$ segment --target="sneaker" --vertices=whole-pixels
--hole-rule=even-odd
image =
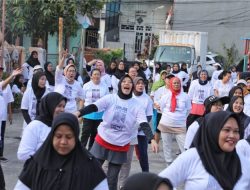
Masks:
[[[0,161],[3,163],[9,162],[8,161],[8,159],[4,157],[0,157]]]

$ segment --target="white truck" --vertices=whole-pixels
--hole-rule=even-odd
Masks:
[[[196,70],[197,63],[201,64],[203,68],[208,70],[210,76],[214,69],[212,66],[207,66],[206,63],[207,46],[208,36],[208,32],[186,31],[165,30],[161,30],[159,36],[159,44],[157,47],[154,57],[154,63],[159,62],[163,65],[168,64],[172,66],[173,63],[178,63],[183,62],[187,63],[190,73]]]

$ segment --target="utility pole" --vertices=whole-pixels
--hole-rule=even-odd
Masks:
[[[2,0],[2,52],[1,56],[0,65],[1,66],[3,67],[4,59],[4,49],[5,33],[5,14],[6,6],[5,8],[6,4],[6,0]]]
[[[59,51],[59,55],[58,59],[60,62],[61,57],[60,57],[62,52],[62,48],[63,34],[63,18],[61,17],[59,17],[59,26],[58,41]]]

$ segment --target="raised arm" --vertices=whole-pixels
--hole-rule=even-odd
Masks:
[[[2,84],[2,89],[5,89],[8,84],[11,83],[15,76],[22,73],[23,69],[17,68],[17,69],[13,71],[9,77],[3,81],[2,80],[1,86]]]

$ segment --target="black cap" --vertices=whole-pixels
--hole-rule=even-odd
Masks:
[[[205,99],[204,104],[205,107],[209,106],[211,104],[218,101],[221,101],[223,105],[226,104],[228,104],[230,102],[230,98],[227,96],[221,97],[217,97],[213,95],[211,96],[209,96],[209,97]]]
[[[171,73],[170,73],[166,75],[166,78],[170,79],[174,77],[176,76]]]

